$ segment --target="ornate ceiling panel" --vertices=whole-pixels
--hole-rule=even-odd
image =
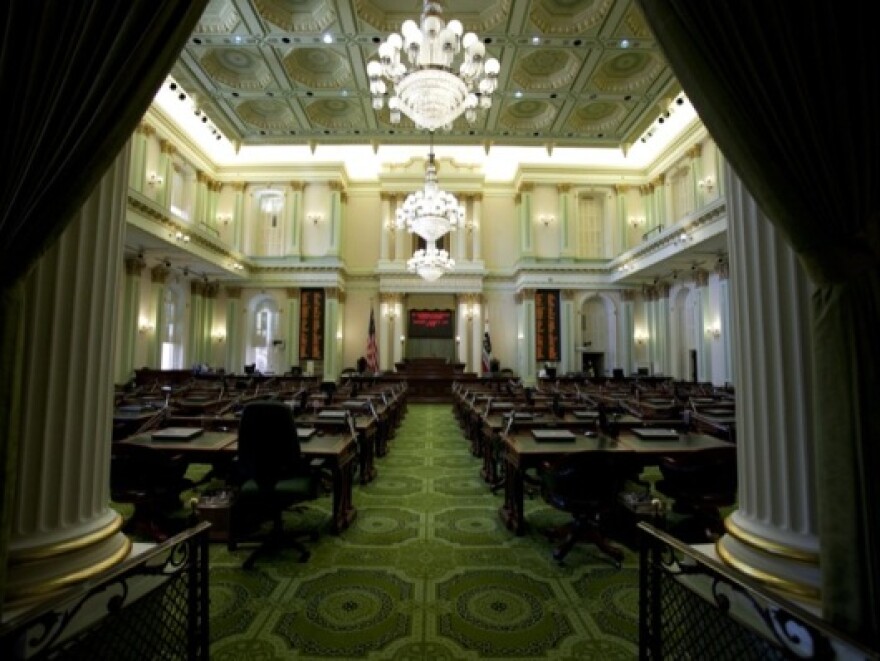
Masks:
[[[419,20],[422,4],[417,0],[212,0],[170,74],[221,132],[239,144],[370,143],[425,143],[428,137],[405,118],[397,125],[390,123],[387,108],[377,112],[372,108],[366,69],[382,41],[408,19]],[[491,108],[479,114],[473,126],[459,118],[450,131],[438,131],[435,142],[602,147],[634,144],[681,90],[634,0],[450,0],[444,4],[446,20],[456,18],[483,40],[488,54],[501,60],[500,84]]]

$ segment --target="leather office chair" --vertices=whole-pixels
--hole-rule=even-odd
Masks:
[[[239,428],[236,468],[238,491],[233,513],[229,548],[234,551],[239,543],[253,540],[263,530],[253,530],[253,526],[271,522],[271,528],[263,541],[242,564],[243,568],[250,569],[259,556],[271,550],[276,550],[286,543],[298,551],[300,563],[308,560],[311,552],[293,536],[284,534],[283,513],[295,505],[317,498],[320,492],[320,476],[301,452],[292,409],[281,401],[266,400],[251,402],[244,407]],[[313,540],[318,539],[317,529],[307,532]]]
[[[148,447],[113,442],[111,454],[110,483],[111,501],[129,504],[135,509],[125,525],[126,532],[158,542],[163,541],[177,532],[169,519],[169,515],[180,510],[181,504],[180,496],[183,491],[193,488],[194,482],[186,477],[187,464],[180,455],[172,456]]]
[[[572,521],[561,528],[549,531],[547,535],[554,539],[563,538],[553,552],[554,559],[561,563],[575,544],[581,541],[592,543],[619,565],[624,557],[623,551],[609,542],[603,531],[605,520],[616,506],[618,495],[622,488],[630,468],[622,454],[611,451],[573,452],[543,466],[540,471],[541,493],[545,501],[554,508],[571,513]]]
[[[673,500],[672,512],[679,515],[677,522],[670,521],[670,533],[689,543],[703,543],[716,540],[724,531],[720,508],[735,505],[737,495],[737,476],[736,453],[726,447],[716,450],[707,450],[682,457],[663,457],[659,467],[663,478],[655,483],[655,489]]]

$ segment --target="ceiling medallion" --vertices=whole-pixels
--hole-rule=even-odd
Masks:
[[[393,33],[378,48],[379,60],[371,60],[367,67],[374,110],[380,110],[389,91],[386,79],[393,87],[388,103],[392,123],[399,123],[401,112],[411,119],[417,127],[431,131],[441,128],[451,128],[453,121],[463,114],[469,123],[475,122],[477,108],[487,109],[491,107],[493,94],[496,88],[500,65],[496,58],[485,59],[485,47],[476,34],[469,32],[462,37],[463,27],[459,20],[444,21],[442,3],[424,0],[420,27],[412,20],[406,20],[401,27],[401,34]],[[410,67],[401,62],[401,50],[405,50]]]
[[[429,241],[426,248],[417,250],[412,257],[407,262],[407,270],[418,274],[419,276],[428,281],[435,281],[441,277],[444,273],[451,271],[454,267],[455,263],[446,250],[438,249],[433,241]]]

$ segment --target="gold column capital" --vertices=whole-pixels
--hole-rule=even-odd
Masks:
[[[296,180],[292,180],[288,184],[290,188],[293,192],[303,192],[305,187],[305,182]]]
[[[151,282],[157,284],[165,284],[170,274],[170,270],[162,264],[156,264],[151,270]]]
[[[177,149],[169,140],[165,139],[160,139],[160,149],[161,153],[169,155],[173,155],[177,153]]]
[[[139,256],[135,257],[129,257],[125,259],[125,267],[126,275],[133,276],[140,276],[146,266],[145,261]]]
[[[288,300],[294,300],[299,298],[300,294],[300,288],[296,287],[290,287],[285,289],[286,297],[287,295]]]
[[[242,292],[242,287],[238,286],[226,286],[225,289],[226,295],[228,299],[240,299]]]

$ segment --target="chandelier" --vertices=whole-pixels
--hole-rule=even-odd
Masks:
[[[467,32],[462,38],[463,28],[460,21],[452,20],[447,24],[442,17],[443,9],[441,2],[424,1],[420,27],[412,20],[406,20],[401,27],[401,34],[393,33],[378,48],[379,60],[370,61],[367,67],[374,110],[381,110],[388,88],[385,78],[393,85],[393,91],[388,101],[391,123],[399,123],[401,112],[411,119],[418,128],[432,131],[442,127],[450,128],[455,119],[464,114],[468,122],[475,122],[477,108],[489,109],[500,69],[499,61],[494,58],[485,59],[485,46],[473,32]],[[401,50],[405,50],[410,68],[401,62]],[[455,58],[461,53],[460,64]]]
[[[418,249],[407,262],[407,268],[409,272],[417,273],[422,278],[429,281],[434,281],[441,277],[446,272],[451,271],[454,267],[455,263],[446,250],[438,249],[434,241],[429,241],[426,249]]]
[[[431,148],[426,169],[424,188],[408,195],[401,206],[396,212],[396,225],[398,229],[405,229],[424,238],[427,242],[432,243],[464,222],[465,210],[455,196],[440,189],[437,180],[437,172],[432,148]]]

